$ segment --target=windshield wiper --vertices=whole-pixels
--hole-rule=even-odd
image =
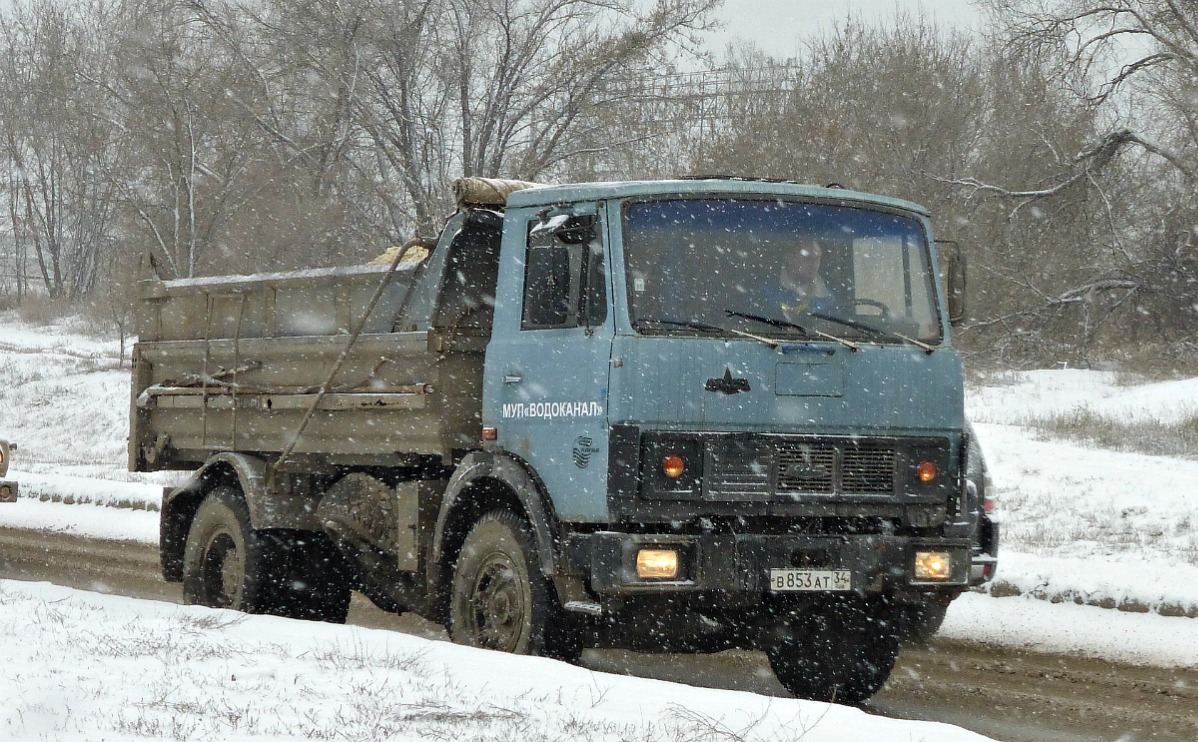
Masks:
[[[772,339],[735,329],[720,326],[696,320],[678,320],[667,318],[638,318],[633,325],[639,330],[643,324],[653,324],[680,327],[723,334],[728,333],[752,339],[766,344],[773,348],[778,347],[779,343]]]
[[[751,314],[725,308],[724,312],[726,316],[746,319],[777,327],[797,330],[804,335],[809,337],[813,334],[807,328],[797,323],[787,320],[768,317],[761,315]]]
[[[725,315],[732,317],[736,317],[758,322],[776,327],[793,329],[798,331],[806,337],[816,337],[837,342],[849,348],[855,352],[861,349],[858,345],[847,340],[831,334],[808,328],[800,324],[787,320],[763,316],[729,309],[725,309]]]
[[[855,320],[818,312],[811,312],[810,316],[864,331],[879,337],[894,339],[906,342],[920,348],[930,355],[936,350],[936,346],[931,345],[897,332],[880,328]]]

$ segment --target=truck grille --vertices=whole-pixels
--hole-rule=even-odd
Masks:
[[[889,495],[895,492],[896,449],[893,445],[842,440],[749,439],[712,441],[708,447],[707,496],[712,499],[753,500],[776,494],[855,495]]]

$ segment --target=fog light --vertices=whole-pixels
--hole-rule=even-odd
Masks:
[[[677,577],[679,572],[679,565],[678,554],[675,550],[655,549],[642,549],[638,551],[636,568],[638,579],[673,579]]]
[[[4,485],[0,485],[0,502],[14,502],[16,499],[15,494],[11,486],[6,484]]]
[[[951,577],[952,565],[950,553],[937,551],[920,551],[915,553],[914,566],[914,578],[919,581],[946,580]]]

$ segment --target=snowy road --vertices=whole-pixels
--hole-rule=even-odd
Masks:
[[[1067,654],[1053,654],[942,639],[927,649],[906,649],[888,685],[866,708],[872,712],[895,717],[947,722],[1009,742],[1077,742],[1095,740],[1173,740],[1191,742],[1198,737],[1198,671],[1124,665]],[[159,577],[156,546],[140,541],[121,542],[0,527],[0,574],[7,578],[53,582],[65,586],[155,600],[179,601],[179,586],[165,583]],[[583,658],[590,669],[785,697],[760,653],[728,652],[710,656],[650,655],[611,651],[590,652]],[[387,615],[364,602],[355,601],[350,622],[371,627],[389,628],[430,637],[444,636],[440,629],[417,618]],[[1015,600],[967,596],[977,601]]]

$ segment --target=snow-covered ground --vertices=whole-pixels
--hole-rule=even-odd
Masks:
[[[0,580],[0,632],[23,640],[0,643],[0,657],[19,699],[0,712],[0,735],[16,739],[281,738],[421,739],[429,737],[583,739],[981,739],[944,725],[879,719],[851,709],[606,675],[534,658],[499,657],[420,638],[353,627],[315,625],[138,601],[57,587]],[[999,599],[972,593],[955,602],[941,633],[947,636],[1050,651],[1066,651],[1144,664],[1185,667],[1198,666],[1198,619],[1175,616],[1198,611],[1198,461],[1117,452],[1046,437],[1025,425],[1031,419],[1083,407],[1093,414],[1120,419],[1175,421],[1198,409],[1198,380],[1129,384],[1127,378],[1099,372],[1045,371],[1003,375],[970,390],[968,401],[1000,498],[1003,534],[998,593],[1023,596]],[[36,329],[0,314],[0,435],[20,444],[11,476],[21,481],[22,501],[0,508],[0,524],[154,543],[158,497],[172,475],[134,476],[124,470],[129,371],[118,364],[115,341],[96,339],[67,325]],[[1149,613],[1114,611],[1073,602],[1131,608]]]
[[[898,740],[965,742],[987,739],[950,725],[882,718],[836,704],[814,703],[595,672],[548,659],[497,654],[390,631],[328,625],[128,599],[48,585],[0,580],[0,631],[10,639],[0,644],[6,699],[0,706],[0,740],[275,740],[308,739],[369,740],[555,740],[653,742],[660,740],[803,740],[807,742]]]

